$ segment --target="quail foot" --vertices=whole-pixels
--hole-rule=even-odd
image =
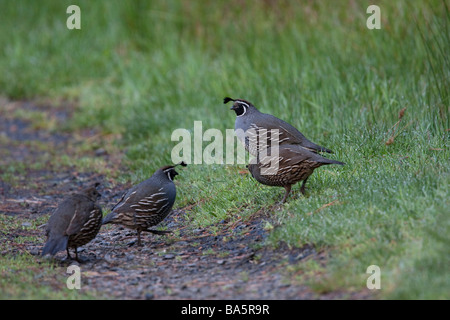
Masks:
[[[79,193],[73,194],[67,197],[60,203],[51,216],[46,226],[47,241],[43,248],[42,256],[49,254],[53,256],[60,251],[66,250],[68,259],[71,259],[69,248],[75,248],[76,261],[79,261],[77,248],[91,241],[99,232],[102,222],[102,212],[100,206],[96,204],[97,199],[101,196],[96,188],[100,184],[96,183],[95,185],[83,190]]]
[[[260,152],[257,157],[255,163],[250,163],[247,167],[254,178],[259,182],[265,185],[272,186],[277,186],[284,187],[286,191],[281,203],[285,202],[291,190],[292,185],[300,181],[303,181],[300,191],[305,195],[305,185],[309,177],[313,172],[317,168],[324,165],[335,164],[344,165],[344,163],[339,161],[328,159],[322,156],[297,145],[280,145],[277,150],[270,148]]]
[[[233,106],[230,108],[236,112],[235,129],[236,135],[244,145],[246,150],[251,154],[256,156],[259,150],[273,146],[286,144],[299,145],[313,152],[324,152],[333,153],[333,151],[318,145],[309,140],[297,129],[288,123],[272,115],[260,112],[253,104],[248,101],[241,99],[233,99],[225,96],[224,104],[233,101]]]
[[[142,246],[140,232],[145,231],[157,234],[163,234],[171,232],[149,229],[157,225],[167,217],[171,210],[176,198],[176,188],[173,179],[178,174],[174,168],[178,165],[187,166],[184,162],[175,165],[164,166],[157,170],[151,177],[128,190],[117,204],[113,207],[111,211],[103,220],[103,224],[120,224],[127,228],[132,229],[137,231],[137,245]]]

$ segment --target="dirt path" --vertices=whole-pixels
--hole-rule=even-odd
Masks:
[[[163,223],[173,234],[165,236],[143,234],[143,248],[135,245],[136,236],[135,232],[116,226],[103,227],[96,239],[81,248],[79,254],[84,260],[81,264],[66,260],[63,251],[55,256],[58,265],[62,268],[74,263],[79,265],[82,272],[82,291],[94,293],[99,297],[126,299],[301,299],[368,298],[366,293],[333,292],[319,295],[296,279],[295,272],[286,273],[286,267],[307,259],[315,259],[324,264],[327,256],[308,245],[302,248],[292,248],[282,245],[276,249],[263,245],[268,233],[263,227],[265,221],[271,221],[270,210],[258,212],[246,221],[221,222],[214,233],[207,229],[196,229],[189,226],[189,208],[175,210]],[[2,254],[18,254],[30,253],[37,259],[42,259],[39,255],[45,240],[42,228],[30,228],[30,221],[41,218],[44,222],[62,198],[67,194],[96,181],[102,183],[100,206],[110,209],[129,186],[117,184],[114,180],[95,170],[80,170],[64,157],[83,157],[110,170],[118,170],[121,165],[120,157],[111,155],[101,147],[88,150],[76,147],[81,142],[96,136],[95,132],[87,130],[83,132],[62,132],[59,128],[64,126],[70,118],[73,107],[69,105],[57,108],[25,102],[10,102],[4,99],[0,103],[0,120],[1,168],[5,168],[0,181],[0,214],[14,216],[20,223],[20,227],[0,234],[10,245]],[[52,126],[39,125],[23,114],[43,115]]]

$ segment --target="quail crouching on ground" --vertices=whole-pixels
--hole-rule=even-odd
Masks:
[[[46,228],[47,241],[43,248],[42,256],[48,254],[55,255],[58,251],[67,250],[67,257],[71,259],[69,248],[74,248],[77,262],[79,262],[77,248],[91,241],[98,233],[102,224],[102,212],[100,206],[96,204],[97,199],[101,196],[97,189],[99,183],[94,184],[96,185],[83,190],[79,193],[73,194],[64,199],[55,210],[49,219]]]
[[[286,191],[281,203],[285,202],[291,190],[291,186],[300,181],[303,181],[300,191],[305,195],[305,185],[309,177],[315,169],[323,165],[334,164],[345,165],[342,162],[325,158],[298,145],[280,145],[278,148],[278,156],[275,149],[271,148],[267,149],[259,153],[256,159],[256,163],[252,163],[247,166],[253,177],[259,182],[265,185],[272,186],[277,186],[284,187]]]
[[[137,245],[142,246],[141,241],[140,232],[145,231],[157,234],[164,234],[171,232],[149,229],[164,220],[170,212],[175,201],[176,195],[176,188],[173,179],[178,173],[174,170],[177,165],[187,166],[184,162],[174,165],[170,165],[162,167],[155,172],[150,178],[133,187],[125,193],[119,202],[114,206],[109,214],[103,219],[103,224],[120,224],[130,229],[137,230]]]
[[[272,115],[260,112],[252,103],[242,99],[233,99],[225,96],[224,105],[230,101],[234,102],[231,108],[236,113],[235,128],[236,135],[244,145],[246,150],[251,154],[257,156],[258,150],[267,148],[272,146],[285,144],[298,145],[308,149],[313,152],[322,152],[333,153],[333,151],[318,145],[309,140],[297,129],[288,123]],[[271,132],[274,130],[278,130],[278,137],[275,133],[272,137]],[[267,135],[265,140],[263,135]]]

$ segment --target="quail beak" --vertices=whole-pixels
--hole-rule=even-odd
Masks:
[[[236,106],[234,105],[229,109],[232,110],[236,110]]]

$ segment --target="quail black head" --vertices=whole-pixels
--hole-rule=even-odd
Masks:
[[[73,194],[64,199],[55,210],[49,219],[46,228],[47,241],[43,248],[42,255],[51,254],[53,257],[58,251],[66,250],[68,258],[70,258],[69,248],[75,248],[76,259],[78,262],[78,255],[77,248],[91,241],[98,233],[102,224],[102,212],[100,206],[96,204],[97,199],[101,196],[96,188],[100,184],[96,183],[95,185],[83,190],[79,193]]]
[[[281,203],[285,202],[291,190],[291,186],[300,181],[303,181],[300,191],[305,195],[305,185],[309,177],[313,172],[317,168],[324,165],[335,164],[344,165],[344,163],[339,161],[328,159],[322,156],[297,145],[279,145],[278,151],[273,148],[266,149],[258,154],[256,163],[252,163],[247,166],[251,174],[260,183],[270,186],[277,186],[284,187],[286,191]]]
[[[165,219],[170,212],[175,201],[176,195],[176,188],[173,179],[178,174],[174,168],[178,165],[187,166],[184,162],[174,165],[170,165],[162,167],[155,172],[151,177],[128,190],[117,204],[113,208],[111,212],[104,218],[103,224],[120,224],[130,229],[137,230],[138,239],[136,244],[141,245],[141,241],[140,232],[145,231],[157,234],[164,234],[171,231],[161,231],[150,229],[151,227],[155,226]]]
[[[307,139],[303,134],[290,124],[272,115],[260,112],[252,103],[242,99],[235,99],[224,97],[224,105],[230,101],[234,102],[231,108],[236,113],[235,128],[236,135],[243,144],[249,153],[256,156],[259,150],[267,148],[271,146],[287,144],[298,145],[308,149],[313,152],[324,152],[333,153],[333,151],[318,145]]]

